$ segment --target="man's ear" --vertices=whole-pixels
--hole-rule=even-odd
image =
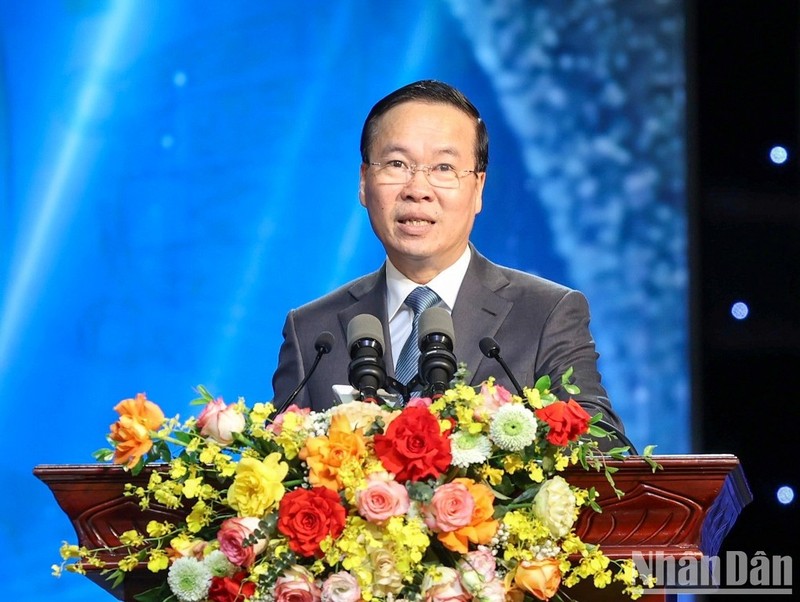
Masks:
[[[486,172],[481,172],[475,175],[477,179],[476,186],[476,190],[475,192],[476,198],[474,207],[475,211],[475,215],[477,215],[481,212],[482,208],[482,195],[485,184]]]
[[[364,207],[366,207],[365,190],[365,185],[366,171],[368,166],[362,163],[360,167],[359,190],[358,195],[360,204]]]

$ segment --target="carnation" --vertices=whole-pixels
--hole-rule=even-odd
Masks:
[[[499,408],[493,418],[490,425],[490,435],[495,444],[502,449],[509,451],[520,451],[535,441],[537,424],[533,412],[524,406],[517,404],[508,404]]]
[[[211,572],[205,564],[193,557],[182,557],[175,560],[169,569],[167,580],[170,589],[181,602],[200,602],[206,598],[211,584],[212,576]]]

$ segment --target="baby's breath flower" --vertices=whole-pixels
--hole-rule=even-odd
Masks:
[[[181,557],[176,560],[169,569],[167,581],[171,590],[181,602],[200,602],[206,598],[211,584],[212,574],[208,567],[194,557]]]
[[[497,446],[508,451],[520,451],[535,441],[536,431],[536,419],[532,411],[519,404],[506,404],[498,409],[493,418],[490,425],[490,436]]]

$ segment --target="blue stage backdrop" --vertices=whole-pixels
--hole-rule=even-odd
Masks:
[[[169,414],[189,415],[194,386],[201,384],[228,400],[268,401],[285,312],[380,264],[383,257],[357,199],[360,127],[372,103],[394,88],[420,78],[438,78],[459,86],[482,110],[491,135],[491,159],[484,206],[472,240],[491,259],[580,288],[590,299],[604,382],[638,446],[654,443],[662,453],[688,452],[687,232],[685,215],[683,21],[680,1],[632,2],[602,0],[315,1],[3,0],[0,4],[0,410],[3,437],[0,547],[8,557],[1,570],[7,600],[106,600],[110,597],[81,576],[49,577],[61,541],[75,536],[47,489],[30,474],[35,464],[87,462],[102,445],[118,401],[144,391]]]

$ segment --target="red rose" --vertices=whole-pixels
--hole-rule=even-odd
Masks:
[[[247,575],[247,572],[238,572],[232,577],[213,577],[207,598],[212,602],[244,602],[254,595],[256,588],[256,583],[249,581],[244,581]]]
[[[387,471],[394,473],[398,482],[422,480],[429,477],[436,478],[449,468],[452,458],[449,439],[442,433],[437,419],[426,407],[407,407],[392,421],[384,434],[377,434],[374,438],[375,451]]]
[[[549,431],[546,438],[553,445],[564,447],[571,441],[575,441],[582,435],[588,432],[591,417],[574,399],[570,399],[566,402],[558,401],[535,411],[535,416],[549,425]]]
[[[308,557],[320,554],[320,543],[329,535],[336,539],[343,531],[346,517],[346,512],[337,493],[325,487],[318,486],[310,489],[297,489],[282,497],[279,508],[278,530],[289,539],[289,546],[297,554]]]

